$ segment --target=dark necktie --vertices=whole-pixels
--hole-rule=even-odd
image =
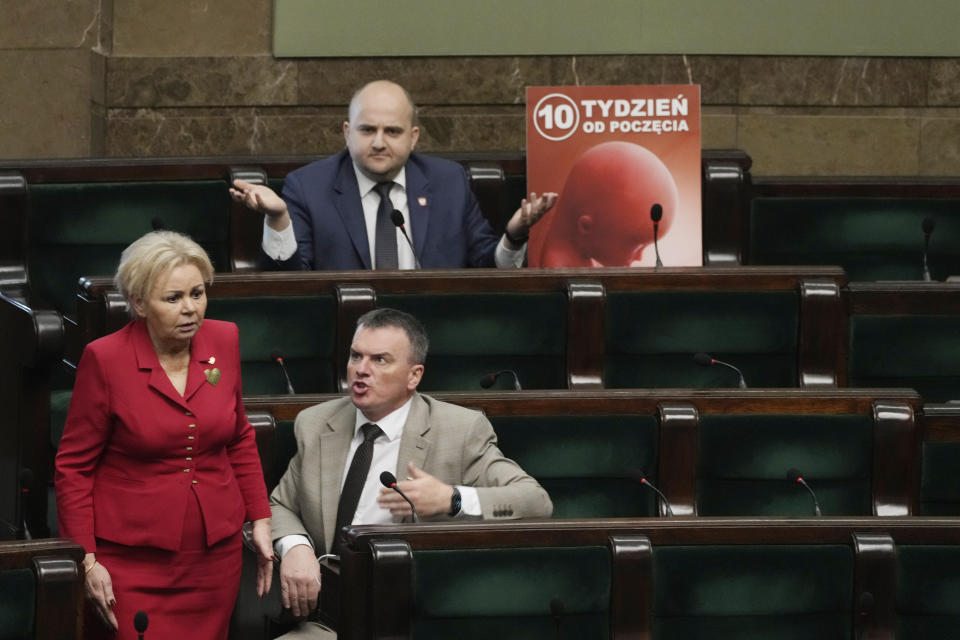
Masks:
[[[336,527],[331,552],[338,555],[341,539],[341,530],[352,523],[367,477],[371,463],[375,439],[384,433],[377,424],[367,423],[362,426],[363,440],[355,452],[341,492],[337,514]]]
[[[398,269],[398,256],[396,228],[392,221],[391,216],[393,209],[389,196],[390,191],[395,183],[391,182],[379,182],[373,187],[380,197],[376,223],[375,248],[375,269]]]

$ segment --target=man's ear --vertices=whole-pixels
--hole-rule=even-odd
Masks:
[[[424,367],[422,364],[412,365],[409,373],[407,386],[409,391],[415,391],[421,380],[424,371]]]
[[[584,214],[579,217],[577,221],[577,228],[580,235],[589,235],[592,231],[593,224],[594,222],[592,216],[588,214]]]
[[[418,141],[420,133],[420,130],[418,126],[413,126],[411,129],[411,146],[410,150],[413,151]]]
[[[349,134],[350,124],[350,122],[348,121],[344,121],[343,124],[343,134],[346,142]]]

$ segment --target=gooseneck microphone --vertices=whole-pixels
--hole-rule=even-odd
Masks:
[[[419,516],[412,502],[397,485],[396,477],[390,471],[383,471],[380,475],[380,480],[382,485],[397,492],[409,505],[412,511],[413,522],[419,522]]]
[[[497,372],[485,375],[480,382],[480,386],[485,389],[490,389],[493,385],[501,376],[509,374],[513,379],[515,391],[523,391],[517,373],[513,370],[502,370]]]
[[[138,634],[139,640],[143,640],[145,631],[147,630],[148,624],[148,616],[146,612],[142,611],[137,611],[134,616],[134,627]]]
[[[650,216],[653,223],[654,235],[654,243],[656,258],[656,267],[662,267],[663,265],[660,257],[658,245],[658,229],[659,223],[662,218],[663,210],[661,205],[657,203],[651,206]]]
[[[923,255],[923,280],[928,282],[932,281],[929,269],[928,260],[929,246],[932,233],[935,227],[935,220],[931,217],[926,217],[922,223],[922,229],[925,235]]]
[[[563,601],[559,598],[555,597],[550,600],[550,607],[551,617],[553,618],[555,626],[555,633],[557,640],[561,638],[560,629],[562,619],[565,613],[565,607]]]
[[[857,639],[863,638],[865,631],[869,630],[869,627],[873,626],[873,619],[875,604],[875,599],[873,595],[870,591],[865,591],[860,594],[857,603],[857,614],[858,620],[854,621],[857,629]]]
[[[34,483],[34,474],[30,468],[24,467],[20,470],[18,478],[20,489],[19,498],[20,502],[21,528],[20,537],[25,540],[31,540],[32,536],[29,530],[27,522],[28,521],[27,512],[28,503]]]
[[[406,230],[403,214],[399,210],[395,209],[391,212],[391,220],[395,226],[401,230],[403,236],[406,240],[411,249],[417,269],[422,269],[422,267],[413,244]]]
[[[806,488],[812,498],[814,509],[814,515],[818,517],[822,516],[821,510],[815,493],[803,478],[799,470],[795,468],[791,468],[786,473],[786,477],[789,482],[799,484]]]
[[[275,349],[270,352],[270,359],[278,364],[283,374],[287,389],[287,393],[291,395],[296,394],[292,384],[291,379],[285,366],[285,362],[279,350]]]
[[[713,357],[705,353],[698,353],[694,355],[694,362],[699,365],[704,366],[720,365],[731,369],[737,373],[739,378],[738,387],[745,390],[747,386],[745,379],[741,370],[732,364],[714,359]]]
[[[666,497],[656,486],[649,482],[649,481],[641,470],[638,474],[640,483],[647,486],[659,496],[665,508],[668,517],[673,517],[674,513],[670,504]]]

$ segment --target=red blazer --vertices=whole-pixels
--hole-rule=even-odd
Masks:
[[[191,343],[191,356],[185,394],[180,396],[162,369],[143,321],[133,321],[121,330],[88,344],[80,361],[64,433],[56,457],[56,490],[60,535],[80,543],[87,552],[96,552],[96,537],[127,545],[179,550],[187,502],[192,491],[197,497],[203,516],[208,546],[238,532],[244,522],[271,516],[252,426],[247,421],[242,400],[238,331],[233,323],[205,319]],[[205,370],[217,368],[220,373],[219,381],[209,380]]]

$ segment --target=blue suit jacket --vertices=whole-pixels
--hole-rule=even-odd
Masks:
[[[296,253],[289,259],[281,262],[265,257],[265,267],[295,270],[343,270],[372,268],[368,241],[356,175],[348,151],[344,151],[297,169],[286,176],[282,195],[288,206],[298,246]],[[415,252],[423,268],[493,267],[495,247],[499,241],[481,212],[463,167],[456,162],[413,153],[406,162],[406,186]]]

